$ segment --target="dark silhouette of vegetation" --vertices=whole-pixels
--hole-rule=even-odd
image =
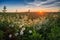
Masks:
[[[3,7],[3,11],[4,13],[8,10],[6,10],[6,6]]]

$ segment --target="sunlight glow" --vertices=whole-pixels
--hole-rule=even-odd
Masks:
[[[45,12],[43,11],[39,11],[37,14],[41,16],[44,16],[45,14]]]

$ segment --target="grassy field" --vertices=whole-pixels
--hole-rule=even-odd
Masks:
[[[11,13],[13,12],[4,13],[0,12],[0,40],[60,40],[60,12],[46,12],[46,14],[42,16],[38,14],[36,13],[38,12],[25,12],[15,13],[17,12],[13,13],[15,12]]]

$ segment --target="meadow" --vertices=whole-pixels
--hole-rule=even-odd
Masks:
[[[19,12],[21,13],[13,12],[8,12],[6,13],[0,12],[0,40],[60,40],[60,12],[46,12],[46,14],[42,16],[38,14],[36,13],[38,12]]]

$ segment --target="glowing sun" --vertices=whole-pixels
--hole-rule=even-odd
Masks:
[[[45,15],[45,12],[43,11],[41,11],[36,14],[43,16]]]

